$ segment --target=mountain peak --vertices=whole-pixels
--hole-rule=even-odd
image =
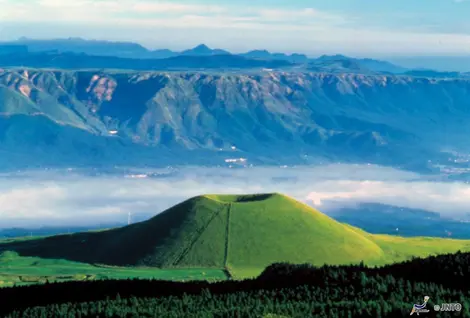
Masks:
[[[318,60],[348,60],[353,59],[349,57],[344,55],[338,54],[334,54],[336,55],[323,55],[318,58]]]
[[[197,46],[192,49],[194,50],[212,50],[205,44],[201,44],[197,45]]]
[[[199,44],[199,45],[191,49],[183,51],[181,54],[184,55],[200,56],[221,55],[226,55],[230,54],[229,52],[224,50],[218,49],[213,49],[209,48],[206,44]]]
[[[211,54],[213,50],[210,48],[205,44],[200,44],[198,45],[192,49],[186,51],[191,51],[195,53],[204,54]]]
[[[270,54],[270,52],[268,50],[264,49],[256,49],[258,50],[253,50],[247,53],[257,53]]]

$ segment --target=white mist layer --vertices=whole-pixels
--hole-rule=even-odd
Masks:
[[[185,168],[178,170],[160,170],[148,171],[140,169],[115,174],[89,175],[73,171],[39,171],[5,174],[0,175],[0,228],[16,226],[73,225],[94,225],[104,222],[126,222],[128,213],[140,213],[154,215],[190,197],[209,193],[232,194],[280,192],[316,206],[321,210],[327,209],[329,203],[349,205],[361,202],[379,203],[426,210],[440,213],[447,216],[455,216],[468,213],[470,209],[470,185],[463,182],[443,182],[441,176],[422,176],[412,173],[389,168],[370,165],[334,165],[332,166],[283,168],[262,167],[242,169],[212,168]],[[147,177],[132,178],[128,176],[143,176]]]

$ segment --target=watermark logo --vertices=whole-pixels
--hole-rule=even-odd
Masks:
[[[462,305],[459,303],[443,303],[440,305],[434,305],[434,309],[435,311],[448,312],[460,312],[462,309]]]
[[[428,313],[429,311],[430,310],[426,309],[427,303],[428,302],[430,297],[429,296],[425,296],[424,299],[424,303],[420,304],[414,304],[411,312],[410,315],[413,315],[415,312],[418,316],[421,313]]]
[[[433,306],[434,311],[439,312],[437,311],[444,312],[460,312],[462,309],[462,305],[459,303],[443,303],[440,305],[437,304]],[[428,302],[430,298],[429,296],[425,296],[424,298],[424,302],[421,304],[414,304],[410,314],[411,315],[415,314],[418,315],[421,313],[428,313],[429,311],[426,307]]]

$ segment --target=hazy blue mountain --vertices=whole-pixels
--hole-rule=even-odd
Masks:
[[[242,56],[249,57],[247,58],[265,59],[271,59],[272,57],[272,55],[269,51],[265,50],[254,50],[252,51],[248,51],[250,52],[239,54]]]
[[[361,203],[356,206],[341,208],[326,213],[338,220],[361,228],[370,233],[399,235],[402,236],[419,236],[448,237],[462,239],[470,239],[470,230],[467,222],[463,222],[455,219],[443,217],[438,213],[417,209],[406,208],[388,205],[371,203]]]
[[[240,55],[248,58],[263,59],[270,60],[268,59],[279,60],[285,60],[294,63],[308,63],[309,59],[306,55],[294,53],[289,55],[288,54],[280,53],[270,53],[269,51],[265,50],[255,50],[251,51],[248,51],[250,52],[240,54]]]
[[[59,53],[64,53],[68,52],[102,56],[111,55],[119,57],[137,58],[150,57],[149,51],[140,44],[129,42],[119,42],[96,40],[87,40],[80,38],[53,39],[47,40],[40,40],[25,38],[21,38],[13,43],[27,46],[30,52],[34,52],[55,51]]]
[[[312,71],[321,72],[346,73],[353,73],[368,74],[373,73],[373,71],[365,67],[357,60],[341,56],[323,56],[316,60],[311,61],[308,66],[308,70]]]
[[[330,56],[312,60],[307,63],[293,62],[302,58],[295,55],[285,56],[275,59],[276,55],[270,55],[270,58],[250,58],[240,55],[224,54],[206,47],[209,51],[205,49],[190,50],[183,54],[174,54],[170,51],[163,50],[158,53],[161,58],[155,59],[149,59],[123,58],[114,56],[94,55],[89,55],[82,53],[74,53],[70,52],[62,53],[53,51],[45,52],[8,53],[3,55],[0,63],[0,67],[24,67],[47,68],[76,69],[111,69],[134,70],[173,70],[210,69],[222,71],[226,70],[249,69],[278,69],[332,73],[385,74],[390,74],[385,66],[381,69],[377,66],[380,62],[376,62],[375,69],[366,67],[361,60],[340,56]],[[389,65],[385,61],[383,65]],[[167,58],[162,56],[172,56]]]
[[[154,59],[174,57],[180,55],[193,56],[225,55],[230,53],[226,51],[218,49],[209,49],[206,45],[202,44],[192,49],[186,50],[182,52],[176,52],[168,49],[150,50],[137,43],[129,42],[119,42],[96,40],[87,40],[80,38],[52,39],[48,40],[40,40],[25,38],[21,38],[18,40],[7,43],[10,45],[24,46],[28,48],[30,52],[82,53],[87,55],[104,56],[111,56],[124,58],[145,59]]]
[[[426,77],[439,78],[458,78],[463,76],[460,72],[446,72],[423,69],[414,69],[416,70],[411,70],[404,73],[405,75],[414,76]]]
[[[211,55],[189,56],[181,55],[167,58],[155,59],[136,59],[107,56],[90,55],[74,53],[49,53],[37,53],[13,54],[3,55],[0,64],[1,67],[22,67],[45,68],[76,69],[111,69],[134,70],[176,70],[199,69],[227,69],[274,68],[287,67],[292,65],[286,61],[249,59],[235,55]]]
[[[398,74],[403,73],[407,71],[404,67],[398,66],[386,61],[377,60],[368,58],[364,59],[360,59],[348,57],[343,55],[324,55],[316,59],[311,60],[311,65],[317,65],[325,67],[325,66],[337,64],[338,68],[347,69],[349,68],[356,71],[361,72],[374,72],[387,73]]]
[[[178,52],[167,49],[150,50],[139,44],[128,42],[118,42],[91,40],[87,40],[79,38],[40,40],[22,38],[16,41],[5,43],[4,46],[20,46],[28,48],[30,52],[41,53],[47,52],[51,54],[72,53],[96,56],[106,56],[137,59],[165,59],[178,56],[204,56],[227,55],[238,55],[221,49],[213,49],[204,44],[200,44],[194,48]],[[249,59],[286,61],[297,64],[307,64],[310,62],[315,62],[317,59],[309,59],[306,55],[295,53],[291,54],[277,53],[272,53],[266,50],[254,50],[246,53],[238,54],[240,56]],[[328,59],[341,59],[359,63],[365,69],[375,72],[402,73],[405,69],[388,62],[371,59],[356,59],[339,55],[333,56],[322,56],[318,60],[319,63],[323,62]]]
[[[177,72],[118,72],[21,70],[0,70],[0,164],[88,164],[115,164],[222,163],[227,158],[248,158],[250,163],[265,163],[278,164],[310,162],[317,159],[350,162],[367,162],[423,169],[430,161],[447,160],[449,155],[440,151],[444,148],[464,149],[467,143],[466,134],[470,132],[468,97],[470,81],[462,79],[446,80],[387,75],[339,74],[301,72],[228,73]]]
[[[201,44],[189,50],[182,51],[179,55],[188,56],[202,56],[223,55],[230,55],[231,53],[227,51],[219,49],[212,49],[208,47],[208,46],[204,44]]]
[[[168,49],[158,49],[160,50],[155,50],[150,52],[148,58],[158,59],[162,59],[174,57],[179,55],[179,53],[177,52],[172,51]],[[138,58],[136,57],[134,56],[134,58]]]
[[[470,56],[420,56],[416,57],[391,57],[387,59],[393,63],[396,63],[405,67],[409,69],[432,69],[437,71],[448,72],[470,72]]]
[[[362,66],[371,70],[379,72],[386,72],[396,74],[402,73],[406,71],[407,69],[401,66],[396,65],[391,63],[387,61],[378,60],[374,59],[367,58],[363,59],[357,59]]]
[[[285,60],[289,61],[293,63],[306,63],[308,62],[308,58],[307,56],[303,54],[293,53],[289,55],[282,53],[273,53],[272,55],[273,59],[277,60],[282,59],[280,60]]]

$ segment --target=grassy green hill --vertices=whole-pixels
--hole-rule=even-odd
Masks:
[[[362,261],[371,265],[380,265],[408,259],[413,256],[426,256],[432,254],[461,251],[470,251],[470,241],[432,238],[405,238],[382,235],[373,235],[351,226],[338,222],[310,207],[281,194],[262,194],[247,196],[221,195],[210,195],[195,197],[177,205],[147,221],[112,230],[47,237],[35,240],[26,240],[0,243],[0,251],[15,251],[22,256],[69,260],[84,263],[124,266],[154,267],[168,269],[227,269],[235,278],[258,275],[264,267],[276,262],[309,263],[314,265],[358,263]]]

